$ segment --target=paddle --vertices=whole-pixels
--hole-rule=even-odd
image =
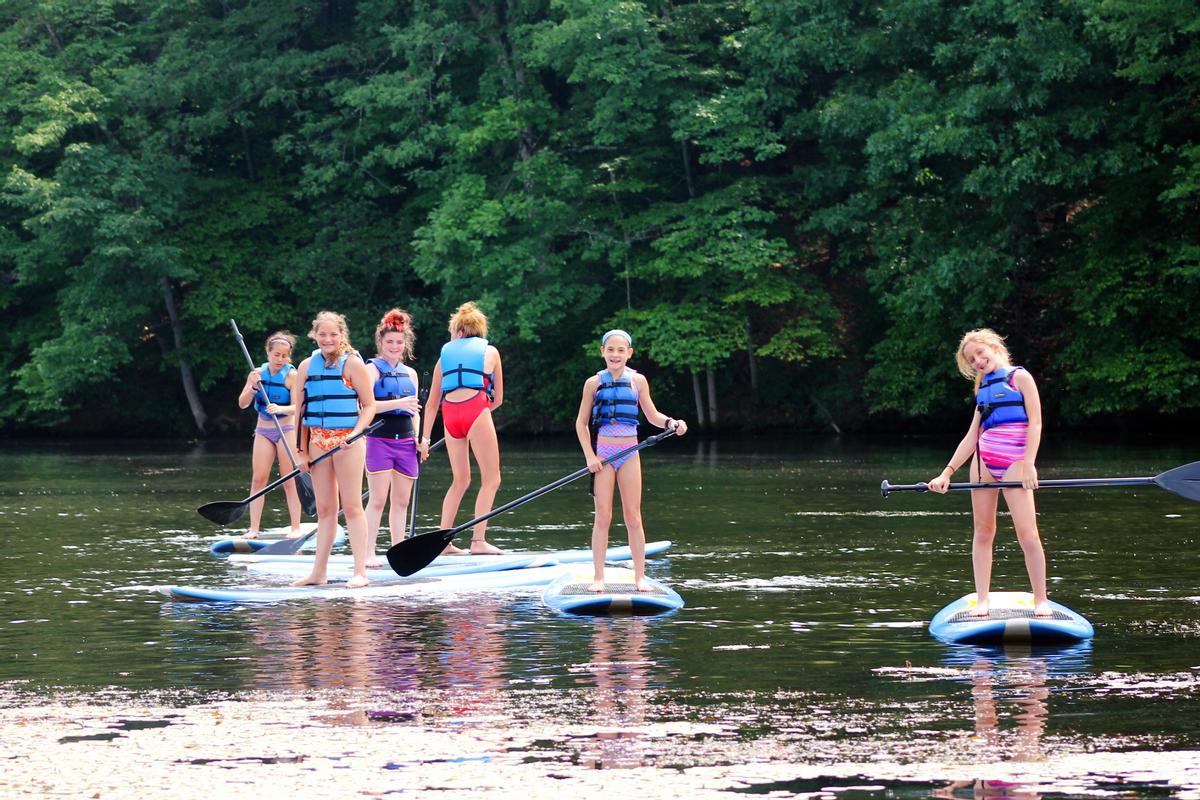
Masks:
[[[432,531],[409,538],[392,546],[387,553],[387,559],[394,571],[404,578],[428,566],[457,534],[499,514],[524,504],[542,495],[589,474],[589,469],[585,467],[454,528]],[[601,464],[606,464],[653,445],[674,434],[674,430],[670,429],[646,439],[639,443],[624,449],[603,460]]]
[[[198,513],[213,522],[224,525],[234,521],[243,515],[250,502],[276,488],[301,473],[301,470],[297,469],[275,480],[259,491],[240,501],[218,501],[206,504],[197,509]],[[375,422],[363,431],[347,439],[342,446],[352,443],[382,425],[382,421]],[[334,448],[309,462],[310,467],[337,452],[341,448]],[[304,537],[288,539],[286,543],[302,541]]]
[[[303,511],[310,517],[316,516],[316,503],[310,475],[302,473],[296,479],[296,484]],[[229,321],[237,341],[249,367],[255,370],[255,365],[235,321],[231,317]],[[297,463],[287,438],[277,417],[271,415],[276,428],[284,445],[287,456],[294,470],[297,470]],[[258,392],[264,402],[269,404],[270,398],[259,385]]]
[[[1152,477],[1132,477],[1038,480],[1039,489],[1050,488],[1079,488],[1121,486],[1154,485],[1193,501],[1200,501],[1200,461],[1181,466]],[[950,483],[949,490],[1021,488],[1021,482],[1005,482],[981,483]],[[881,492],[885,498],[893,491],[928,491],[928,482],[904,485],[891,485],[885,479],[881,485]]]
[[[408,533],[406,538],[411,538],[416,535],[415,531],[419,489],[420,474],[421,470],[418,468],[418,474],[414,481],[412,489],[412,499],[410,513],[410,524]],[[426,385],[423,390],[422,396],[422,411],[427,400],[430,387],[428,384],[429,373],[425,372],[423,375]],[[430,448],[431,453],[441,445],[444,444],[444,437]],[[418,443],[421,432],[417,430]]]

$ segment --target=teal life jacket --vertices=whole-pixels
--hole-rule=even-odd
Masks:
[[[1022,393],[1016,388],[1012,381],[1016,371],[1023,368],[1018,366],[1011,366],[1006,368],[1000,368],[984,376],[976,395],[976,406],[980,413],[981,427],[983,431],[999,425],[1012,423],[1029,422]]]
[[[322,352],[318,349],[313,352],[309,365],[304,388],[305,399],[302,421],[305,426],[339,429],[353,428],[356,423],[360,412],[357,391],[346,386],[343,378],[346,362],[350,356],[359,357],[357,353],[345,353],[331,366],[327,366]]]
[[[605,369],[596,374],[600,381],[594,396],[591,418],[592,427],[597,428],[610,423],[627,424],[636,427],[639,422],[639,404],[637,390],[633,383],[633,377],[636,373],[633,369],[626,367],[620,378],[614,378],[609,370]]]
[[[441,350],[440,363],[442,370],[441,388],[443,395],[460,388],[469,388],[488,392],[489,399],[493,399],[493,375],[484,371],[485,358],[489,340],[478,337],[462,337],[446,343]]]
[[[394,366],[381,356],[369,359],[368,363],[373,364],[380,373],[380,377],[373,386],[373,394],[376,400],[388,400],[417,395],[417,388],[407,370],[400,363]],[[409,438],[414,435],[411,412],[398,409],[377,412],[375,416],[376,421],[382,420],[384,424],[368,435],[369,437],[394,439]]]
[[[260,391],[256,391],[254,399],[254,407],[261,417],[267,420],[287,416],[286,414],[271,414],[266,411],[267,404],[288,405],[291,401],[291,393],[286,384],[287,378],[295,368],[292,364],[286,364],[274,375],[270,374],[269,361],[260,366],[261,386]]]

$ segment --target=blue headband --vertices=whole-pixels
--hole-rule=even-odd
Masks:
[[[613,329],[606,332],[602,337],[602,346],[604,346],[609,338],[615,335],[621,336],[625,338],[629,346],[632,347],[632,338],[629,333],[621,329]]]

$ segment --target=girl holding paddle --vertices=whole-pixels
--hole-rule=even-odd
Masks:
[[[244,410],[252,404],[258,413],[258,421],[253,436],[251,494],[257,492],[267,484],[273,464],[278,460],[281,476],[290,461],[283,435],[294,430],[293,416],[296,408],[292,403],[292,390],[296,382],[295,369],[291,363],[296,337],[285,331],[277,331],[269,336],[265,345],[267,361],[258,368],[250,371],[238,398],[238,406]],[[300,536],[301,505],[295,482],[289,481],[284,484],[292,537]],[[253,539],[259,537],[264,500],[260,497],[250,503],[250,529],[244,538]],[[275,420],[279,421],[281,427],[276,427]]]
[[[443,529],[451,529],[471,479],[470,454],[473,453],[480,472],[480,488],[475,501],[475,518],[490,511],[501,482],[498,438],[491,413],[503,403],[504,386],[500,353],[486,340],[488,320],[475,303],[467,302],[459,307],[449,320],[450,340],[443,348],[432,376],[428,406],[434,410],[426,415],[418,448],[422,462],[428,457],[433,426],[438,413],[442,414],[446,445],[452,471],[452,483],[443,500],[440,523]],[[501,554],[505,552],[486,541],[486,520],[474,526],[469,553],[475,554]],[[448,543],[445,549],[446,554],[463,554],[467,552]]]
[[[297,459],[299,468],[308,472],[310,460],[336,449],[337,453],[312,467],[311,474],[317,509],[318,527],[316,552],[311,573],[292,585],[317,585],[326,583],[327,565],[336,530],[340,495],[345,513],[346,527],[354,558],[354,575],[346,584],[347,588],[359,588],[369,582],[365,572],[367,553],[374,550],[367,540],[367,526],[361,498],[366,446],[358,440],[346,445],[346,440],[362,432],[373,419],[376,401],[372,389],[374,382],[366,365],[351,345],[347,323],[342,314],[323,310],[315,316],[309,336],[316,341],[318,348],[300,364],[292,393],[293,405],[303,408],[298,433]]]
[[[642,410],[650,423],[684,436],[687,430],[686,422],[668,417],[656,409],[651,396],[647,378],[626,366],[633,353],[631,336],[623,330],[611,330],[603,335],[600,353],[606,367],[585,382],[576,422],[576,430],[589,470],[593,473],[595,509],[592,539],[594,578],[589,591],[604,592],[604,567],[612,514],[614,486],[619,486],[624,519],[634,566],[635,584],[638,591],[645,592],[652,590],[645,580],[645,535],[641,514],[642,477],[638,452],[603,465],[602,461],[637,443],[638,409]]]
[[[416,432],[419,427],[418,380],[416,371],[403,363],[413,356],[414,333],[411,315],[395,307],[385,314],[376,328],[375,335],[378,356],[367,361],[367,369],[372,380],[376,419],[384,422],[383,426],[367,435],[365,462],[369,494],[366,510],[367,540],[372,550],[369,566],[379,565],[373,554],[384,506],[390,497],[389,524],[391,543],[396,544],[405,538],[406,515],[413,485],[420,471],[416,445]]]
[[[1041,438],[1042,420],[1038,389],[1032,376],[1023,367],[1013,366],[1003,338],[989,328],[968,331],[961,339],[955,358],[960,372],[975,384],[976,405],[970,426],[943,471],[927,484],[930,491],[946,493],[954,472],[970,460],[972,482],[993,483],[1000,480],[1020,482],[1022,487],[1002,489],[1016,532],[1031,582],[1036,616],[1052,616],[1046,585],[1046,561],[1037,526],[1033,489],[1039,488],[1035,464]],[[971,490],[974,531],[972,555],[976,599],[971,615],[988,616],[989,595],[999,491],[992,489]]]

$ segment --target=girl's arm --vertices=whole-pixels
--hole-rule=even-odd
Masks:
[[[258,369],[253,369],[247,376],[246,382],[238,396],[238,404],[239,408],[244,409],[250,406],[256,396],[258,387],[261,381],[261,375]]]
[[[1028,419],[1026,449],[1023,465],[1022,482],[1025,489],[1037,489],[1036,459],[1040,445],[1043,424],[1040,397],[1035,381],[1028,371],[1020,368],[1013,377],[1013,384],[1024,396],[1026,414]]]
[[[422,461],[427,456],[433,427],[439,410],[442,393],[441,387],[442,379],[442,370],[439,358],[432,375],[429,393],[425,407],[433,409],[424,418],[418,443],[418,449],[422,454]]]
[[[375,399],[375,410],[376,414],[398,409],[413,413],[417,408],[420,400],[414,395],[405,397],[386,399]],[[381,374],[374,364],[368,363],[367,368],[371,377],[373,387],[375,383],[379,381]],[[415,372],[410,368],[406,367],[413,377],[414,386],[416,384]]]
[[[675,431],[676,435],[683,436],[687,430],[686,422],[681,419],[674,419],[659,411],[654,404],[651,395],[648,382],[644,375],[637,373],[634,378],[638,385],[638,391],[639,403],[648,421],[652,424],[665,429],[671,426]]]
[[[977,446],[981,416],[977,407],[973,413],[972,421],[967,432],[957,447],[947,464],[937,477],[928,482],[930,491],[945,493],[954,473],[970,460]]]
[[[591,443],[590,422],[595,393],[600,381],[596,376],[591,376],[584,384],[580,405],[577,415],[575,427],[578,439],[584,452],[586,463],[589,470],[594,473],[602,469],[601,460],[595,453]]]
[[[349,436],[351,437],[360,433],[373,421],[376,410],[376,403],[373,392],[374,382],[371,378],[371,372],[363,359],[352,356],[346,360],[345,371],[357,395],[360,406],[360,411],[355,424]]]
[[[297,460],[297,466],[307,472],[309,459],[307,452],[308,437],[303,421],[303,414],[297,414],[295,423],[296,429],[297,442],[295,455]],[[291,398],[292,406],[296,409],[303,409],[303,393],[311,356],[302,361],[295,374],[296,379],[291,388]]]
[[[489,345],[484,359],[492,358],[494,366],[489,371],[485,365],[485,372],[490,372],[493,376],[493,399],[490,407],[494,410],[502,404],[503,400],[504,390],[503,372],[499,351],[493,346]]]

